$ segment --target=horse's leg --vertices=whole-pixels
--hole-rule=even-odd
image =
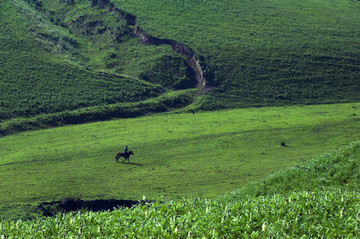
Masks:
[[[121,162],[124,163],[126,159],[124,156],[124,160]]]

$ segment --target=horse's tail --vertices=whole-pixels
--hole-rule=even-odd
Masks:
[[[115,159],[118,163],[118,159],[120,158],[121,153],[119,152],[115,157]]]

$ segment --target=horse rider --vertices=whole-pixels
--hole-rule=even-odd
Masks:
[[[127,145],[124,149],[124,154],[127,154],[128,150],[128,146]]]

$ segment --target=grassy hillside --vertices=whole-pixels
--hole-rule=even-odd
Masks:
[[[138,16],[139,24],[152,35],[165,38],[176,39],[189,45],[199,54],[205,57],[208,64],[212,67],[218,87],[213,93],[209,105],[204,105],[205,108],[253,104],[275,104],[289,102],[329,102],[359,99],[359,76],[360,68],[359,55],[360,1],[342,0],[331,1],[327,0],[297,1],[292,0],[270,1],[256,0],[252,1],[226,0],[211,0],[207,1],[193,0],[174,1],[170,0],[164,1],[155,0],[151,1],[141,0],[130,1],[122,0],[114,0],[117,6]]]
[[[213,198],[241,187],[260,178],[339,147],[359,139],[359,103],[296,107],[254,108],[191,114],[166,114],[65,127],[21,133],[0,138],[1,171],[0,194],[1,211],[5,217],[18,217],[32,211],[34,206],[40,202],[58,200],[68,197],[86,199],[141,199],[145,194],[150,200],[162,196],[169,199],[199,196]],[[115,163],[114,157],[126,144],[135,153],[130,160],[130,164]],[[281,146],[282,141],[287,146]]]
[[[141,101],[160,96],[164,92],[182,88],[193,87],[193,74],[186,64],[187,59],[168,45],[158,45],[144,44],[134,36],[134,30],[137,26],[154,38],[176,41],[190,47],[201,64],[209,86],[216,86],[210,90],[188,95],[185,103],[168,109],[183,107],[196,101],[191,110],[210,110],[231,107],[247,107],[255,105],[277,105],[305,103],[326,103],[358,101],[360,89],[359,48],[359,1],[331,1],[327,0],[304,2],[298,2],[293,0],[269,1],[258,0],[254,1],[189,1],[158,0],[144,1],[140,0],[130,1],[115,0],[111,1],[115,9],[124,11],[134,17],[136,23],[130,23],[108,10],[91,6],[88,0],[60,1],[36,0],[10,0],[1,2],[0,46],[2,53],[0,57],[0,84],[2,92],[0,96],[0,120],[3,128],[2,134],[38,127],[46,127],[73,122],[51,114],[63,114],[79,115],[73,110],[80,110],[88,115],[83,121],[113,118],[113,113],[108,113],[107,108],[128,107],[121,104]],[[156,112],[165,106],[160,102],[151,110],[137,106],[141,112]],[[122,115],[117,113],[116,118],[132,114],[128,111]],[[25,117],[32,119],[24,120],[12,119]],[[3,125],[17,125],[5,129]],[[34,127],[28,127],[29,122],[33,122]],[[95,111],[93,106],[101,106]],[[98,113],[107,117],[97,117]],[[182,101],[183,94],[178,101]]]
[[[32,14],[39,14],[20,1],[15,1],[17,8],[7,1],[1,1],[1,16],[3,20],[1,24],[1,86],[2,92],[0,96],[0,120],[38,115],[82,108],[90,106],[111,104],[119,102],[134,102],[157,96],[164,91],[160,86],[155,86],[142,81],[104,72],[91,70],[73,64],[48,51],[46,47],[40,43],[46,43],[36,41],[28,30],[29,18],[34,21],[38,20],[42,31],[49,31],[47,36],[56,39],[57,45],[48,46],[52,48],[66,48],[77,47],[81,44],[68,33],[62,29],[49,23],[47,19],[32,19],[37,17]],[[20,14],[20,10],[27,11],[30,17],[26,17]],[[66,53],[60,57],[66,57]],[[37,36],[41,35],[38,31]]]
[[[340,150],[297,165],[279,173],[253,183],[230,195],[216,199],[205,199],[196,198],[154,203],[106,212],[95,213],[90,212],[59,214],[54,217],[37,217],[30,221],[12,221],[2,220],[0,232],[4,237],[22,237],[30,234],[36,237],[68,237],[72,236],[89,237],[126,237],[197,238],[201,237],[212,238],[266,238],[273,237],[280,238],[309,237],[354,238],[359,237],[359,212],[360,154],[360,144],[358,142]]]
[[[1,134],[6,134],[31,128],[27,122],[32,122],[33,126],[51,126],[77,122],[73,118],[82,118],[81,122],[114,117],[127,117],[137,110],[139,116],[144,112],[156,112],[164,108],[164,104],[153,101],[151,107],[144,100],[156,97],[165,92],[164,87],[122,74],[106,71],[106,67],[97,66],[97,61],[104,62],[103,58],[97,60],[103,53],[111,59],[112,53],[104,50],[100,51],[101,46],[92,47],[89,43],[91,39],[84,39],[72,33],[66,28],[56,24],[44,14],[34,1],[32,5],[22,0],[1,1],[1,11],[0,38],[1,42],[0,71],[1,75],[0,82],[1,89],[0,100],[0,110]],[[137,42],[133,48],[141,47],[142,55],[146,53],[147,46]],[[177,94],[172,94],[167,101],[172,103],[166,107],[176,106],[174,98]],[[104,39],[98,38],[109,50],[113,45],[107,45]],[[95,53],[87,53],[91,49],[98,49]],[[187,105],[191,97],[187,95]],[[99,9],[96,14],[103,14]],[[81,110],[81,116],[76,110]],[[23,125],[18,122],[25,122]],[[122,112],[122,114],[113,112]]]

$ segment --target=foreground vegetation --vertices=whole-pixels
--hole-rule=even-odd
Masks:
[[[311,237],[352,238],[360,236],[360,193],[360,141],[340,150],[294,166],[251,184],[238,191],[216,199],[203,199],[197,198],[168,201],[163,199],[151,204],[146,203],[129,209],[118,209],[113,211],[96,213],[92,212],[61,213],[54,217],[47,218],[39,216],[29,221],[12,221],[2,220],[0,232],[4,237],[21,237],[30,235],[34,238],[53,237],[67,237],[78,236],[87,238],[94,237],[114,237],[131,238],[136,237],[159,238],[197,238],[201,237],[212,238],[221,238],[225,237],[234,238],[264,238],[275,237],[280,238]]]
[[[272,173],[345,145],[359,139],[359,103],[349,104],[240,109],[212,112],[177,114],[165,114],[62,127],[51,129],[21,133],[0,138],[1,166],[0,199],[2,215],[7,218],[29,217],[38,203],[66,198],[97,199],[127,199],[140,200],[144,194],[150,199],[155,199],[160,196],[170,199],[178,199],[198,196],[213,198],[238,188]],[[130,160],[130,164],[117,164],[114,159],[117,152],[122,151],[126,144],[135,153]]]

